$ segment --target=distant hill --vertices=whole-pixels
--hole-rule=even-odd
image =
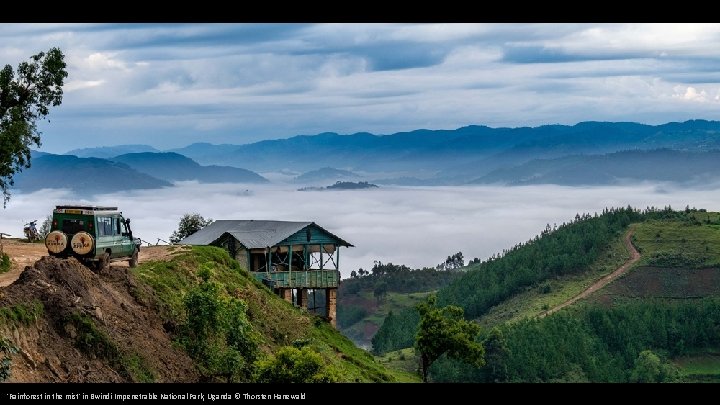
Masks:
[[[74,155],[80,157],[85,157],[110,158],[118,155],[130,153],[155,152],[160,152],[156,149],[148,145],[119,145],[113,146],[76,149],[67,152],[66,155]]]
[[[16,175],[14,188],[26,192],[36,191],[45,188],[63,188],[72,190],[81,195],[139,189],[152,189],[172,186],[168,182],[138,171],[125,164],[97,158],[80,158],[69,155],[37,154],[33,153],[32,166]]]
[[[325,187],[309,186],[298,189],[298,191],[312,191],[335,190],[353,190],[368,189],[377,188],[380,186],[366,182],[345,182],[337,181],[335,184]]]
[[[268,180],[254,172],[241,168],[225,166],[202,166],[188,157],[173,152],[157,153],[146,152],[125,154],[113,157],[113,161],[125,163],[139,171],[169,181],[195,180],[205,183],[264,183]]]
[[[552,159],[538,159],[510,168],[496,170],[473,181],[473,183],[500,183],[513,185],[532,184],[589,185],[601,185],[635,181],[665,181],[681,183],[699,183],[711,180],[720,180],[720,151],[695,152],[660,149],[658,150],[626,151],[600,155],[575,155]]]
[[[366,182],[360,181],[362,182],[356,182],[338,181],[334,184],[326,187],[327,190],[350,190],[365,189],[378,188],[377,185]]]
[[[294,178],[294,182],[304,184],[351,179],[357,178],[358,175],[350,171],[328,167],[324,167],[319,169],[306,172]]]

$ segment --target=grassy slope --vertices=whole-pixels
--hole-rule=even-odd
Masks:
[[[705,350],[685,356],[681,356],[674,359],[674,363],[680,368],[683,380],[693,382],[720,382],[720,353],[712,350]]]
[[[720,223],[720,213],[695,212],[690,214],[701,224],[691,224],[681,221],[661,221],[653,220],[644,222],[638,225],[633,241],[642,255],[639,265],[655,264],[657,258],[663,256],[678,257],[694,267],[720,267]]]
[[[185,293],[200,282],[196,272],[203,267],[211,271],[211,280],[219,282],[225,287],[228,294],[241,298],[248,304],[248,314],[253,326],[260,334],[262,349],[266,352],[272,352],[282,346],[289,345],[298,340],[309,340],[310,347],[321,354],[326,362],[338,370],[342,380],[351,382],[355,381],[372,382],[412,380],[412,376],[404,375],[389,371],[383,366],[377,363],[369,353],[360,349],[321,319],[303,312],[275,295],[251,277],[222,249],[211,247],[193,247],[191,251],[178,251],[171,260],[145,263],[133,270],[138,278],[152,287],[155,297],[145,297],[157,302],[162,319],[167,322],[178,324],[185,318],[182,300]],[[138,288],[138,295],[142,293]]]
[[[486,314],[479,318],[478,322],[484,327],[490,328],[501,323],[511,323],[519,320],[538,316],[546,310],[562,303],[585,290],[594,282],[613,271],[624,263],[630,256],[629,252],[623,247],[622,236],[611,244],[598,261],[592,265],[584,273],[567,275],[546,281],[537,287],[530,287],[525,291],[514,296],[489,310]]]
[[[399,380],[406,381],[401,378],[409,374],[414,379],[419,379],[419,359],[417,356],[414,348],[406,348],[400,350],[389,352],[381,356],[376,356],[376,361],[384,365],[389,369],[403,374],[400,374]]]

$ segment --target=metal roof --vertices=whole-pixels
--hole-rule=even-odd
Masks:
[[[118,210],[118,208],[116,207],[104,207],[98,206],[76,205],[58,205],[57,204],[56,209],[79,209],[95,211],[108,210]]]
[[[337,240],[339,245],[351,247],[352,245],[328,231],[313,222],[300,222],[265,220],[218,220],[180,241],[181,244],[198,245],[209,245],[216,241],[225,233],[230,234],[247,248],[251,249],[275,246],[294,234],[308,226],[313,225],[319,228]]]

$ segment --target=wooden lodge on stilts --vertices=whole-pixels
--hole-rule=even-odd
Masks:
[[[336,312],[337,290],[340,278],[339,266],[340,256],[340,247],[354,246],[313,222],[298,222],[263,220],[218,220],[179,242],[183,244],[194,245],[210,245],[222,247],[256,278],[286,300],[311,312],[323,315],[332,325],[336,327]]]

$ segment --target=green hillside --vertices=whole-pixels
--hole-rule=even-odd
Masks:
[[[156,306],[168,330],[175,330],[180,336],[188,318],[186,296],[204,283],[216,283],[220,288],[221,299],[227,301],[238,299],[245,303],[248,320],[260,351],[259,357],[270,357],[286,346],[307,347],[321,356],[322,362],[338,381],[363,382],[417,381],[415,375],[389,370],[376,362],[370,354],[359,348],[320,318],[304,312],[278,297],[251,277],[224,251],[218,248],[197,246],[187,251],[179,251],[168,261],[147,262],[133,270],[140,281],[149,285],[152,289],[136,288],[138,298]]]
[[[714,381],[720,377],[720,365],[717,354],[720,347],[720,214],[694,210],[674,211],[669,208],[640,210],[627,209],[609,210],[600,215],[580,217],[555,229],[548,229],[536,238],[486,262],[470,267],[463,277],[438,291],[438,297],[445,303],[463,307],[467,316],[477,319],[484,328],[478,340],[486,339],[491,328],[497,327],[503,342],[486,342],[486,366],[478,369],[443,358],[432,366],[430,374],[433,381],[616,381]],[[382,353],[410,345],[416,329],[417,316],[409,310],[388,318],[376,335],[375,352]],[[555,314],[543,316],[546,311],[577,295],[597,280],[610,273],[630,257],[622,242],[622,235],[629,231],[632,223],[632,243],[642,256],[627,273],[585,299]],[[412,370],[408,352],[390,352],[381,358],[384,363]]]

